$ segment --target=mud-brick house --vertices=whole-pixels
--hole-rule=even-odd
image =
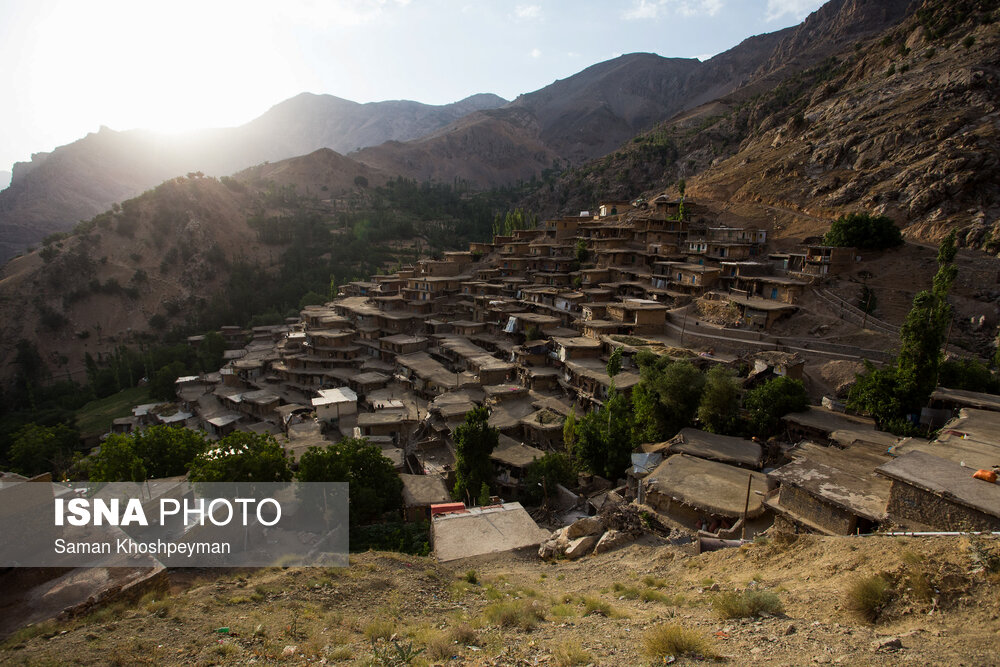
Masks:
[[[404,519],[411,522],[429,521],[431,517],[431,505],[450,502],[451,498],[443,478],[438,475],[423,475],[401,474],[399,476],[403,484],[402,494]]]
[[[711,267],[699,264],[670,262],[663,263],[666,268],[659,268],[661,263],[657,262],[654,268],[654,276],[667,276],[666,286],[680,292],[697,295],[702,293],[718,285],[721,271],[718,267]],[[657,285],[654,280],[654,286],[661,287],[664,285]]]
[[[515,499],[520,497],[527,470],[532,462],[544,456],[544,451],[517,441],[501,434],[499,444],[490,457],[494,467],[496,482],[499,486],[503,497]]]
[[[773,524],[771,514],[763,503],[763,498],[769,488],[766,475],[721,463],[683,454],[676,454],[666,459],[641,481],[639,486],[640,500],[661,513],[691,529],[717,533],[741,527],[744,510],[747,516],[746,533],[749,538]]]
[[[768,478],[779,486],[768,494],[764,502],[775,514],[775,526],[790,532],[809,532],[830,535],[846,535],[858,532],[867,533],[878,529],[885,521],[890,482],[876,473],[876,468],[889,460],[888,455],[871,446],[858,445],[843,449],[802,442],[787,453],[792,461],[768,473]]]
[[[550,343],[553,355],[560,363],[569,360],[589,359],[600,358],[602,351],[602,342],[593,338],[581,336],[575,337],[558,337],[552,338]]]
[[[778,321],[792,314],[798,310],[797,306],[779,301],[754,297],[748,297],[733,293],[721,295],[726,300],[735,306],[739,312],[744,326],[751,329],[767,331]]]
[[[643,445],[642,450],[646,453],[661,453],[665,456],[682,453],[704,459],[756,470],[760,469],[763,459],[762,447],[756,442],[739,437],[716,434],[692,428],[684,428],[674,438],[662,443]]]
[[[429,339],[423,336],[404,334],[397,334],[380,338],[380,343],[382,352],[380,356],[383,361],[390,363],[395,360],[396,356],[410,354],[426,350],[429,345]]]
[[[823,277],[837,275],[849,270],[854,263],[858,251],[854,248],[845,248],[821,245],[806,245],[804,263],[801,270],[804,274]]]
[[[912,451],[878,467],[876,472],[891,480],[887,512],[893,523],[917,530],[929,528],[944,531],[1000,531],[1000,484],[973,478],[974,470],[955,462],[920,451]]]
[[[520,419],[524,432],[524,440],[543,449],[551,450],[563,448],[563,428],[565,421],[564,416],[546,408],[543,408]]]
[[[607,308],[607,319],[613,322],[620,323],[627,333],[636,334],[648,334],[661,333],[665,328],[667,312],[667,307],[663,304],[655,301],[640,299],[629,299],[622,302],[609,304]]]

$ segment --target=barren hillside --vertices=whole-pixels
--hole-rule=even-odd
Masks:
[[[150,593],[141,602],[104,608],[82,618],[39,624],[14,634],[0,648],[0,659],[9,664],[38,664],[72,655],[78,664],[246,664],[263,662],[369,664],[376,650],[392,649],[387,637],[423,652],[411,662],[373,664],[553,665],[663,665],[645,651],[645,638],[659,626],[679,626],[704,642],[694,653],[719,655],[728,664],[956,664],[975,665],[996,664],[995,639],[1000,629],[996,566],[1000,553],[995,539],[960,537],[912,538],[827,538],[785,535],[735,549],[695,556],[688,546],[646,543],[573,562],[543,562],[534,555],[501,555],[443,565],[428,558],[373,552],[353,556],[350,568],[236,571],[230,574],[173,572],[170,593]],[[889,602],[873,624],[850,611],[850,589],[859,579],[880,574],[889,585]],[[771,612],[751,618],[723,618],[727,593],[748,590],[770,601]],[[694,664],[692,657],[677,654],[681,664]]]

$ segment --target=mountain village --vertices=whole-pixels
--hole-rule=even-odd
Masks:
[[[442,561],[541,545],[540,555],[575,557],[612,548],[635,538],[585,518],[615,504],[634,502],[666,524],[709,545],[736,545],[769,529],[837,535],[888,531],[1000,531],[1000,487],[972,477],[1000,461],[1000,397],[939,387],[920,416],[921,425],[940,430],[936,439],[902,438],[877,430],[872,419],[849,414],[836,396],[784,417],[784,436],[762,442],[686,428],[667,442],[643,443],[615,480],[581,474],[579,487],[546,494],[548,506],[534,512],[544,528],[520,504],[527,466],[547,452],[564,450],[564,421],[602,406],[612,384],[606,368],[611,352],[621,347],[623,364],[613,383],[626,397],[640,380],[633,356],[641,349],[706,368],[719,364],[744,371],[744,390],[778,376],[801,379],[807,358],[885,360],[886,354],[806,339],[775,339],[766,333],[776,321],[794,315],[801,295],[854,268],[856,250],[812,244],[795,253],[769,253],[766,229],[719,226],[698,204],[661,196],[649,201],[601,203],[599,211],[551,220],[443,256],[341,286],[339,297],[323,306],[310,306],[284,325],[221,330],[230,347],[220,372],[178,378],[176,404],[136,406],[131,417],[115,420],[114,431],[127,432],[153,424],[184,424],[218,438],[237,430],[273,434],[295,460],[309,448],[356,436],[379,446],[401,475],[406,520],[431,520],[431,545]],[[501,495],[482,508],[471,498],[453,502],[455,449],[452,434],[468,412],[481,404],[489,409],[489,425],[500,431],[500,444],[491,456]],[[831,306],[871,327],[892,327],[843,302]],[[731,314],[729,326],[714,324],[704,314],[722,308]]]

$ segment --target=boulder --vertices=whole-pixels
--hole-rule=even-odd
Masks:
[[[599,537],[595,535],[586,535],[573,540],[566,549],[564,555],[571,560],[576,559],[590,552],[599,540]]]
[[[598,535],[604,532],[604,527],[600,520],[596,517],[584,517],[565,528],[567,539],[573,540],[583,536]]]
[[[612,529],[603,534],[596,544],[593,553],[596,554],[602,553],[616,549],[624,545],[632,542],[635,538],[632,534]]]

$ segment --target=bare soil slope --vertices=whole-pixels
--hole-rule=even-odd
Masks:
[[[733,664],[932,664],[997,665],[995,638],[1000,629],[996,574],[989,571],[1000,555],[996,539],[957,537],[919,538],[830,538],[785,536],[730,550],[694,556],[688,546],[646,543],[574,562],[543,563],[533,555],[500,555],[445,566],[425,558],[371,552],[353,557],[351,567],[341,570],[302,569],[245,571],[231,574],[175,572],[172,593],[150,595],[140,603],[101,610],[88,617],[32,627],[11,637],[0,647],[0,660],[10,665],[72,660],[78,664],[299,664],[320,660],[340,664],[370,664],[373,638],[391,637],[425,650],[412,664],[515,665],[553,664],[635,665],[654,664],[642,647],[649,629],[672,623],[699,634],[723,661]],[[874,625],[847,610],[847,589],[859,578],[877,574],[891,583],[891,601]],[[757,618],[725,619],[718,612],[720,594],[748,589],[775,593],[785,611]]]

